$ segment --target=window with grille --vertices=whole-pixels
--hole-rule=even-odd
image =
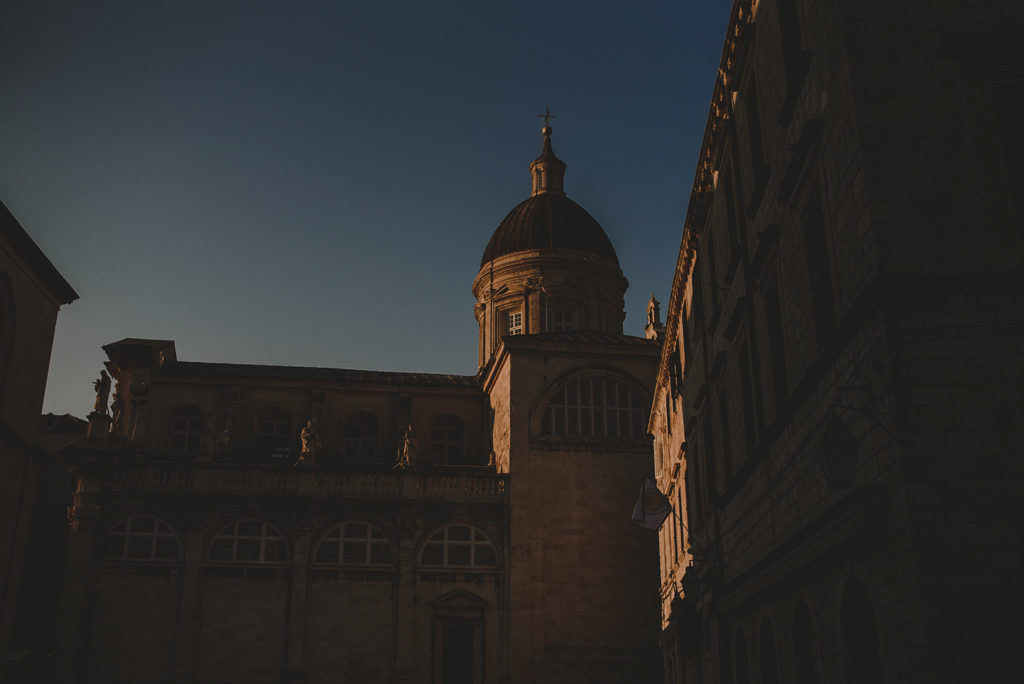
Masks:
[[[569,310],[555,310],[553,313],[553,327],[556,332],[563,332],[573,330],[573,311]]]
[[[542,421],[541,434],[566,437],[586,437],[641,438],[646,436],[649,401],[618,380],[601,376],[594,376],[569,380],[557,390],[545,410]]]
[[[431,425],[431,454],[435,462],[452,465],[466,463],[465,434],[465,426],[463,421],[456,416],[446,415],[435,418]]]
[[[322,537],[315,555],[315,562],[319,564],[370,565],[389,566],[393,564],[393,554],[391,544],[384,532],[370,523],[352,521],[336,525]]]
[[[186,406],[174,410],[170,416],[169,435],[170,450],[174,453],[185,454],[194,454],[200,452],[202,433],[205,422],[205,414],[201,408],[194,406]]]
[[[511,312],[506,314],[506,331],[508,335],[518,335],[523,334],[522,312]]]
[[[349,417],[343,428],[343,453],[346,458],[356,460],[371,460],[377,455],[378,437],[378,420],[375,415],[365,412],[359,412]]]
[[[421,565],[426,566],[461,567],[497,567],[497,553],[489,538],[481,531],[466,525],[450,525],[434,533],[424,545],[421,556]]]
[[[259,520],[240,520],[231,524],[215,537],[210,548],[209,559],[213,561],[240,563],[282,563],[287,561],[287,548],[281,535],[268,524]]]
[[[273,455],[279,457],[287,455],[290,449],[291,433],[291,416],[286,412],[274,409],[266,412],[259,416],[256,423],[256,435],[260,440],[263,447]]]
[[[146,515],[136,515],[123,520],[111,528],[104,537],[102,547],[103,558],[114,560],[163,561],[177,561],[180,557],[180,548],[177,535],[167,523],[157,517]]]

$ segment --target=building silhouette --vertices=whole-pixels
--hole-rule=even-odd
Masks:
[[[659,682],[657,540],[628,522],[636,486],[650,471],[652,456],[647,427],[659,342],[623,334],[623,294],[627,286],[613,247],[597,221],[563,193],[564,163],[552,152],[550,126],[544,126],[542,155],[531,164],[532,195],[509,213],[488,242],[473,286],[479,330],[479,372],[474,376],[178,361],[172,340],[126,339],[106,345],[113,404],[101,399],[89,419],[89,435],[63,451],[77,479],[53,675],[55,681],[187,682],[432,682],[447,684],[562,682]]]
[[[52,589],[39,581],[55,571],[52,563],[40,565],[37,561],[48,558],[46,545],[51,539],[45,517],[53,468],[45,435],[40,430],[40,417],[58,308],[76,300],[78,296],[8,209],[0,202],[0,650],[6,661],[0,664],[0,678],[16,682],[21,672],[32,667],[30,643],[49,626],[40,624],[33,618],[40,614],[54,617],[44,597]],[[56,527],[58,548],[60,544],[60,527]]]
[[[689,204],[671,296],[651,419],[658,483],[678,512],[661,526],[662,640],[667,682],[1020,682],[1020,617],[1024,545],[1021,444],[1024,440],[1024,294],[1021,280],[1024,249],[1024,60],[1015,40],[1024,24],[1020,2],[947,3],[736,0],[733,7]]]

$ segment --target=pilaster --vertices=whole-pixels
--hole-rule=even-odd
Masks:
[[[67,509],[70,531],[68,539],[66,569],[63,583],[61,616],[56,639],[54,664],[50,677],[51,681],[61,684],[74,684],[82,679],[85,666],[89,604],[92,576],[89,565],[92,551],[95,544],[96,524],[99,512],[96,497],[95,484],[80,476],[73,504]]]
[[[179,608],[172,673],[172,681],[183,684],[194,681],[195,675],[194,671],[196,640],[199,628],[199,617],[201,605],[201,567],[204,544],[203,531],[205,518],[193,515],[187,520],[185,532],[184,563],[182,589],[179,599]]]

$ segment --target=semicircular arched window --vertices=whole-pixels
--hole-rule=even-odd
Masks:
[[[547,436],[597,438],[641,438],[646,436],[649,402],[636,391],[617,379],[605,376],[586,376],[568,380],[555,391],[544,411],[541,426],[541,434]]]
[[[288,560],[287,549],[283,538],[273,527],[264,521],[252,519],[237,520],[227,526],[214,538],[209,551],[209,559],[212,561],[238,563],[282,563]]]
[[[346,459],[366,461],[374,459],[377,455],[378,439],[378,420],[376,415],[363,411],[350,415],[344,422],[342,432],[342,452]]]
[[[149,515],[134,515],[115,524],[104,536],[102,544],[102,554],[105,559],[114,560],[149,561],[175,561],[180,559],[180,547],[177,535],[167,523],[156,517]]]
[[[452,567],[468,567],[493,568],[498,566],[496,550],[489,538],[481,531],[468,525],[453,524],[445,527],[434,533],[424,545],[421,555],[421,566]]]
[[[315,563],[320,564],[360,565],[369,566],[393,566],[393,553],[391,544],[385,533],[374,525],[364,522],[350,521],[335,526],[322,537],[316,549]]]
[[[171,452],[179,454],[194,454],[200,452],[202,433],[205,422],[205,413],[200,407],[188,405],[176,408],[171,412],[169,428],[169,444]]]

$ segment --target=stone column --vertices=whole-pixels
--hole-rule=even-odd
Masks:
[[[85,647],[87,642],[88,612],[91,589],[90,558],[95,542],[95,531],[99,508],[96,504],[96,483],[80,475],[73,502],[67,512],[70,528],[67,549],[67,558],[62,593],[61,617],[56,638],[54,663],[50,675],[51,681],[63,684],[73,684],[83,678]]]
[[[201,568],[204,543],[203,535],[204,519],[199,516],[191,516],[186,523],[185,542],[183,553],[183,574],[182,589],[179,598],[179,616],[176,632],[175,649],[172,667],[172,681],[184,683],[194,681],[195,648],[197,643],[201,605]]]

